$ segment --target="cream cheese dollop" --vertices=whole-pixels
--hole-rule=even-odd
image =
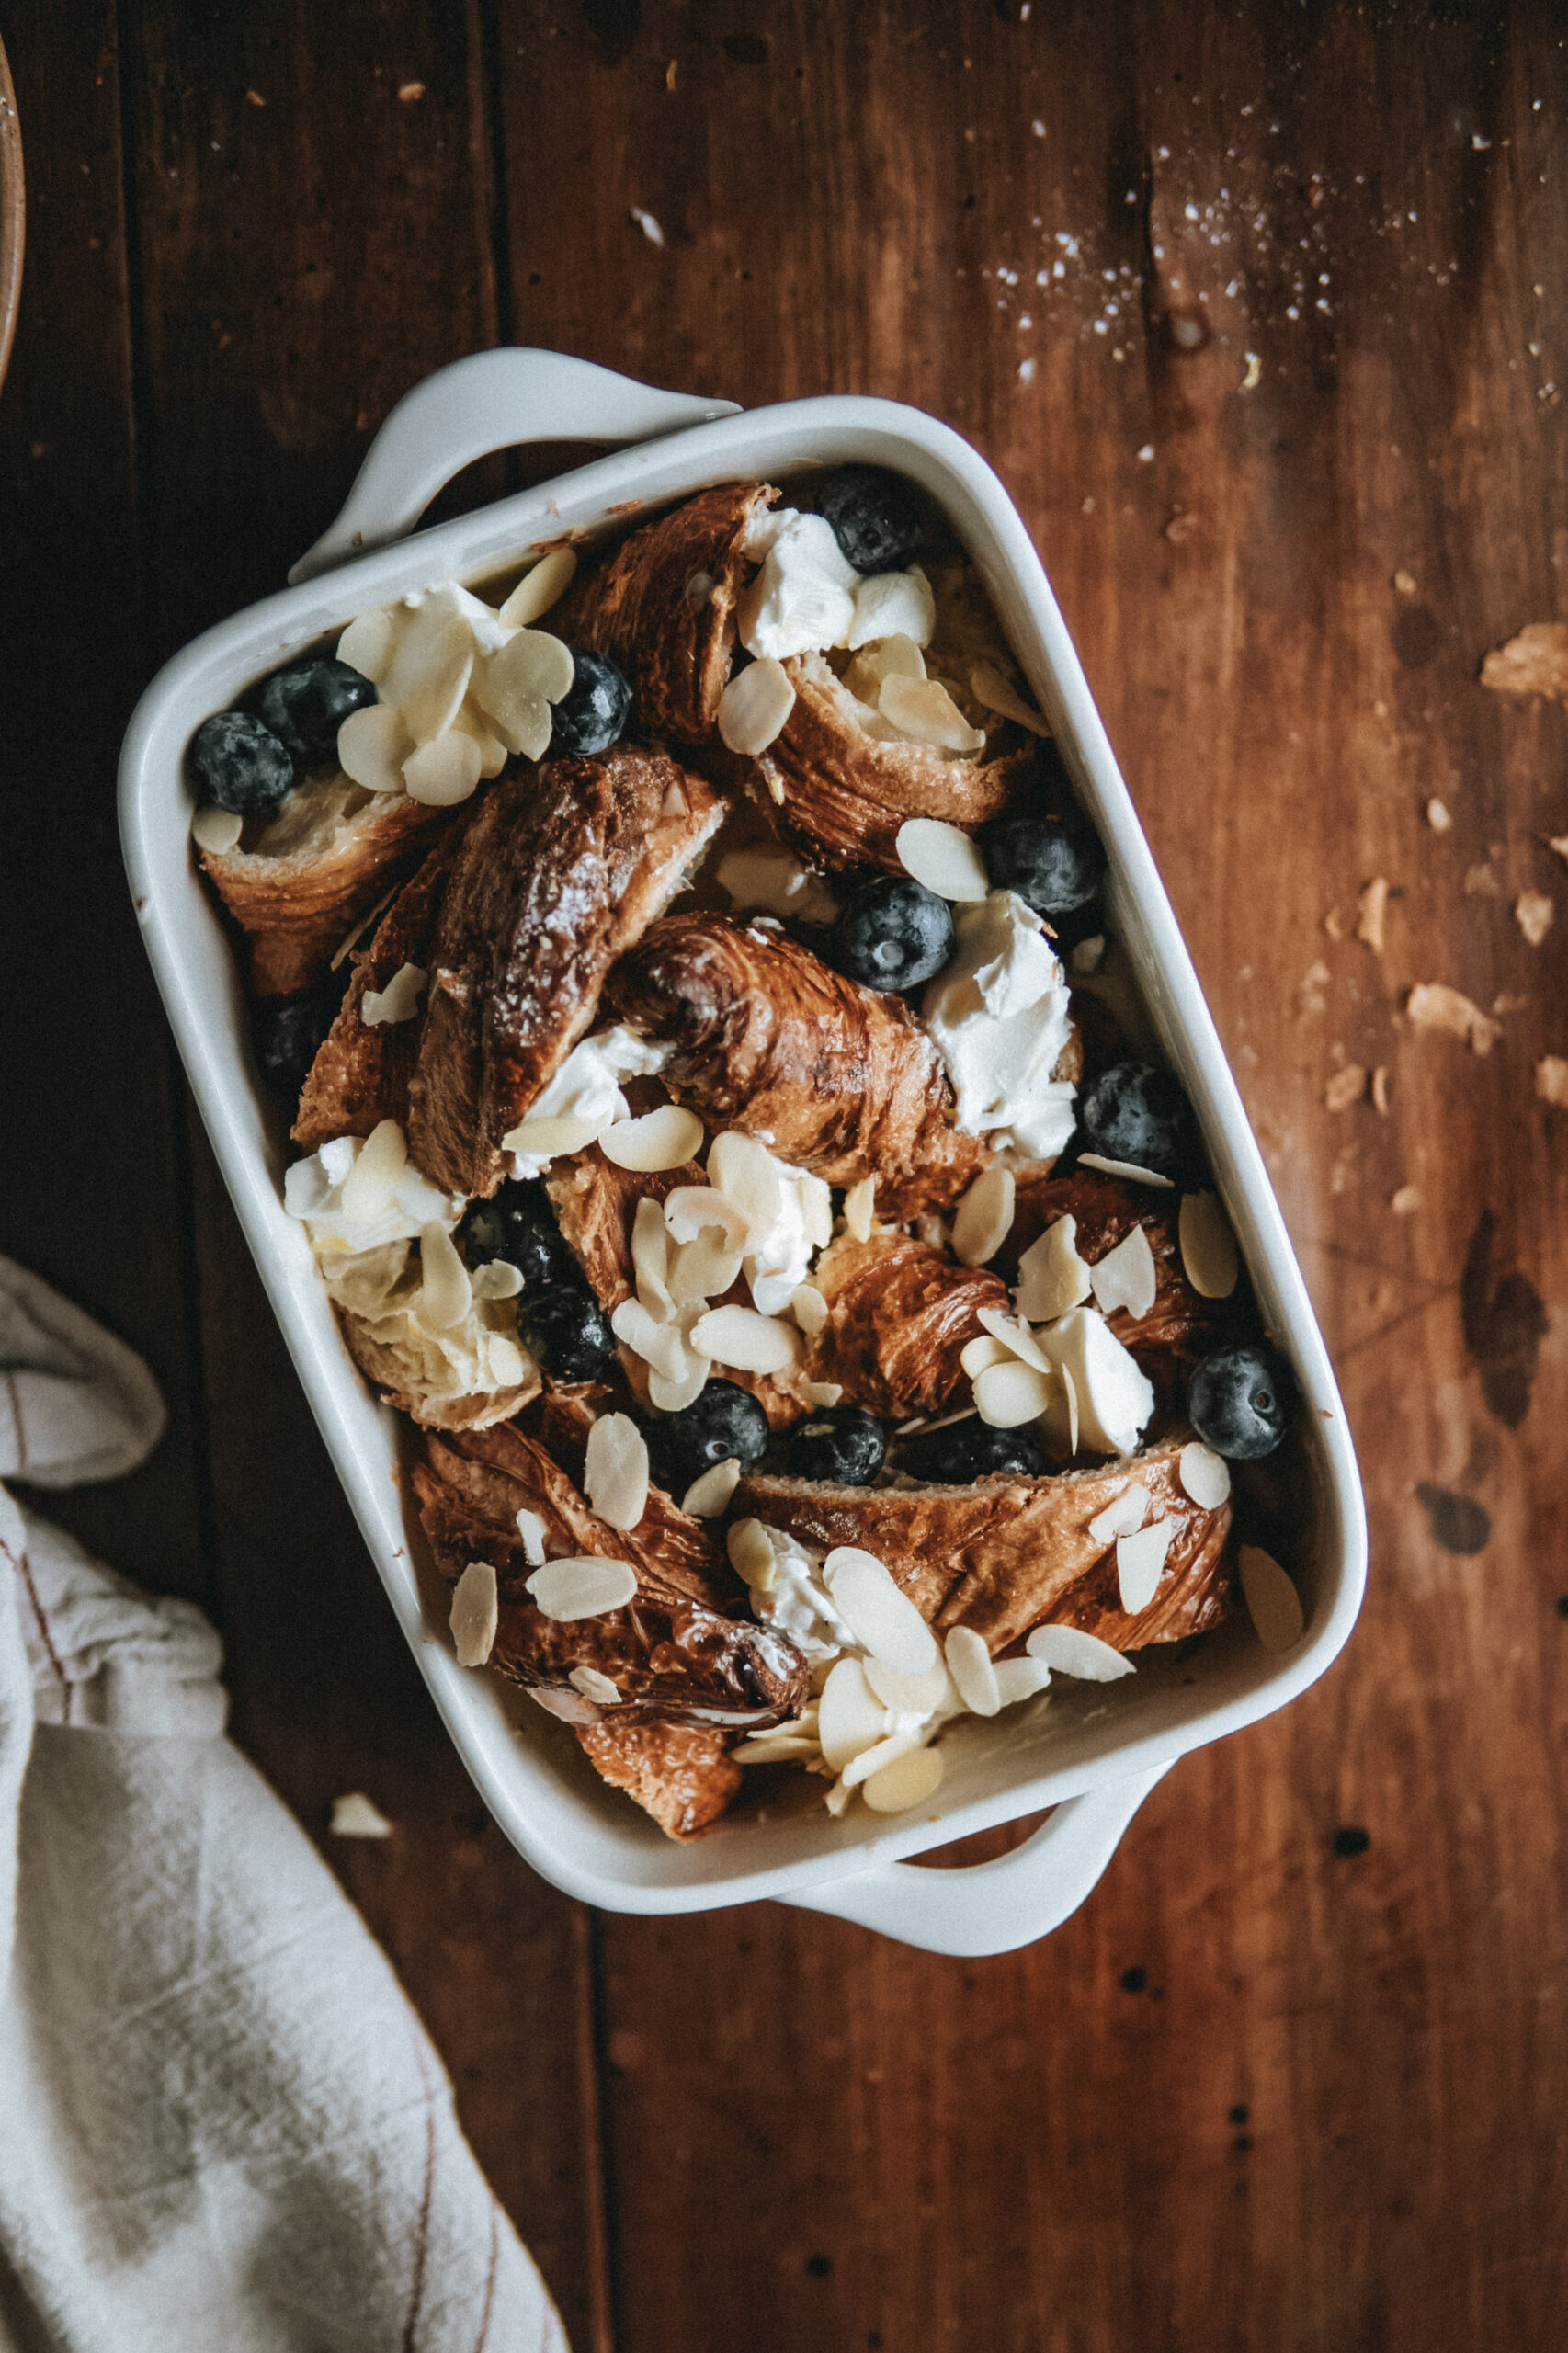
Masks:
[[[451,1231],[465,1207],[464,1197],[448,1195],[430,1183],[408,1159],[405,1140],[396,1120],[381,1121],[369,1139],[348,1136],[330,1140],[315,1153],[291,1165],[285,1173],[284,1198],[287,1213],[303,1222],[314,1250],[324,1256],[335,1252],[361,1253],[417,1237],[427,1225]]]
[[[614,1122],[630,1117],[630,1107],[621,1087],[624,1080],[658,1073],[673,1049],[643,1038],[625,1025],[619,1024],[579,1041],[560,1070],[528,1108],[524,1120],[503,1140],[513,1154],[513,1176],[519,1180],[536,1178],[557,1154],[585,1148]],[[543,1129],[544,1121],[574,1123],[556,1133]],[[538,1135],[537,1146],[531,1142],[530,1130]]]
[[[1071,1035],[1070,995],[1066,973],[1045,935],[1044,920],[1013,892],[994,890],[980,903],[954,907],[957,953],[926,989],[921,1016],[954,1086],[959,1128],[1046,1161],[1062,1152],[1074,1131],[1075,1086],[1051,1076]]]
[[[743,1265],[756,1310],[766,1315],[782,1315],[796,1290],[806,1281],[815,1252],[828,1244],[832,1232],[831,1191],[824,1178],[775,1160],[778,1179],[778,1211],[772,1223],[759,1235],[753,1233]]]

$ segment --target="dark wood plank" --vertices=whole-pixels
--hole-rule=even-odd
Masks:
[[[1562,926],[1532,950],[1509,915],[1518,890],[1564,891],[1539,835],[1568,830],[1562,710],[1503,708],[1475,683],[1483,648],[1562,608],[1562,125],[1568,91],[1551,10],[1328,12],[958,8],[717,8],[508,6],[499,22],[518,334],[668,383],[755,401],[839,388],[909,397],[971,433],[1011,485],[1044,551],[1213,1003],[1342,1367],[1373,1511],[1375,1577],[1366,1619],[1342,1667],[1289,1714],[1180,1768],[1153,1798],[1085,1914],[1034,1952],[967,1967],[912,1956],[827,1922],[768,1912],[602,1927],[625,2344],[645,2353],[695,2342],[1063,2347],[1548,2347],[1564,2331],[1562,1966],[1562,1568],[1550,1540],[1562,1464],[1563,1117],[1532,1097],[1535,1059],[1564,1047]],[[1515,1000],[1489,1058],[1412,1029],[1400,1007],[1418,979]],[[1323,1100],[1346,1063],[1390,1072],[1390,1117]],[[1380,874],[1394,888],[1382,956],[1353,938],[1358,889]],[[1457,1553],[1441,1489],[1489,1515],[1484,1550]],[[1531,1354],[1531,1297],[1553,1309],[1532,1389],[1500,1360]],[[1455,821],[1437,835],[1423,813],[1437,792]]]

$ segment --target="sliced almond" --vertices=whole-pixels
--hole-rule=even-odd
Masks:
[[[791,1294],[789,1305],[798,1327],[809,1337],[818,1336],[825,1326],[828,1313],[827,1302],[823,1293],[813,1286],[802,1283]]]
[[[889,1711],[871,1690],[858,1658],[844,1657],[835,1663],[822,1689],[817,1734],[824,1759],[835,1773],[844,1771],[857,1756],[876,1747],[887,1735]]]
[[[669,1320],[675,1317],[676,1301],[668,1286],[670,1252],[668,1231],[661,1201],[646,1195],[638,1200],[633,1221],[631,1245],[632,1265],[638,1298],[657,1320]]]
[[[777,1577],[778,1556],[762,1523],[752,1517],[734,1523],[727,1532],[726,1546],[729,1562],[742,1580],[753,1590],[765,1593],[772,1590]]]
[[[635,1571],[627,1563],[597,1556],[572,1556],[549,1562],[528,1577],[527,1588],[542,1614],[555,1621],[568,1621],[610,1613],[623,1608],[634,1598],[638,1587]]]
[[[701,1392],[710,1371],[710,1359],[684,1351],[683,1370],[674,1378],[664,1376],[656,1368],[651,1370],[648,1381],[649,1400],[656,1411],[668,1414],[684,1411]]]
[[[198,847],[213,856],[225,856],[238,847],[243,832],[243,817],[238,813],[210,803],[196,810],[191,822],[191,835]]]
[[[1151,1313],[1158,1290],[1157,1270],[1146,1231],[1141,1223],[1135,1224],[1119,1245],[1091,1267],[1091,1284],[1097,1306],[1106,1316],[1122,1308],[1137,1322]]]
[[[928,578],[923,569],[916,564],[906,570],[863,576],[854,592],[854,616],[846,642],[851,650],[883,642],[895,636],[920,648],[929,643],[936,623],[935,597]]]
[[[600,1706],[613,1706],[619,1703],[621,1696],[619,1687],[598,1669],[587,1665],[579,1665],[570,1671],[567,1681],[586,1699]]]
[[[1048,1624],[1036,1627],[1028,1636],[1025,1646],[1028,1654],[1054,1671],[1082,1680],[1112,1681],[1136,1672],[1132,1661],[1099,1638],[1073,1627]]]
[[[866,1803],[875,1812],[891,1814],[907,1812],[929,1800],[939,1787],[946,1768],[940,1752],[926,1745],[912,1751],[870,1776],[861,1787]]]
[[[1015,1353],[992,1334],[986,1333],[968,1342],[961,1352],[960,1360],[962,1370],[971,1381],[990,1367],[1011,1360]]]
[[[1139,1165],[1088,1153],[1079,1154],[1079,1165],[1133,1182],[1144,1184],[1156,1188],[1172,1189],[1173,1181],[1170,1177]]]
[[[952,1227],[952,1247],[955,1256],[965,1265],[978,1267],[988,1263],[1006,1240],[1014,1221],[1016,1190],[1013,1170],[998,1164],[983,1172],[971,1186],[959,1205]]]
[[[1092,1288],[1092,1270],[1076,1250],[1076,1220],[1070,1215],[1055,1221],[1020,1256],[1015,1296],[1019,1313],[1032,1323],[1051,1323],[1089,1298]]]
[[[1548,1054],[1539,1059],[1535,1066],[1534,1092],[1540,1100],[1552,1106],[1568,1106],[1568,1058]]]
[[[891,1734],[870,1747],[860,1752],[844,1767],[841,1778],[845,1786],[851,1790],[861,1785],[903,1759],[923,1749],[928,1736],[923,1729],[907,1728]]]
[[[710,1183],[740,1213],[749,1233],[762,1237],[776,1227],[781,1211],[780,1165],[757,1139],[732,1130],[716,1137],[710,1150],[707,1167]]]
[[[649,1486],[649,1461],[647,1445],[638,1426],[626,1415],[612,1412],[594,1421],[586,1441],[584,1491],[593,1510],[611,1527],[626,1533],[638,1526],[645,1513]]]
[[[899,827],[895,847],[900,862],[912,877],[941,898],[959,903],[979,903],[987,897],[991,886],[982,857],[972,839],[959,827],[940,820],[918,818],[908,820]],[[884,687],[884,696],[894,684],[906,683],[891,679]]]
[[[864,1647],[900,1674],[913,1676],[926,1673],[937,1661],[937,1646],[929,1628],[882,1563],[858,1547],[838,1547],[829,1552],[824,1565],[824,1578],[836,1611]]]
[[[952,1627],[947,1633],[943,1646],[946,1665],[963,1704],[971,1712],[982,1717],[994,1716],[1002,1701],[987,1643],[974,1630],[961,1625]]]
[[[874,1214],[876,1179],[874,1175],[869,1175],[847,1189],[844,1201],[845,1228],[850,1239],[858,1242],[869,1240]]]
[[[1550,896],[1536,891],[1526,891],[1515,901],[1514,915],[1520,932],[1530,946],[1540,947],[1554,921],[1554,904]]]
[[[1451,813],[1443,801],[1437,797],[1431,797],[1426,804],[1426,820],[1433,830],[1441,833],[1450,829],[1453,822]]]
[[[714,1187],[691,1186],[674,1188],[665,1200],[665,1218],[671,1234],[680,1244],[694,1242],[706,1229],[717,1228],[733,1245],[744,1245],[750,1231],[745,1213]]]
[[[523,1156],[552,1158],[583,1150],[598,1137],[601,1123],[572,1113],[526,1119],[502,1137],[503,1148]]]
[[[453,1591],[449,1619],[458,1663],[468,1669],[484,1666],[491,1654],[498,1624],[498,1589],[496,1570],[490,1562],[472,1561],[463,1570]]]
[[[702,1473],[687,1489],[682,1500],[681,1509],[689,1516],[701,1518],[719,1518],[726,1508],[737,1487],[741,1474],[741,1465],[737,1458],[730,1458]]]
[[[693,1348],[724,1367],[767,1375],[783,1371],[795,1361],[798,1344],[795,1329],[778,1318],[762,1315],[753,1309],[733,1305],[710,1310],[695,1324],[690,1336]]]
[[[900,1675],[881,1660],[869,1656],[862,1662],[866,1680],[874,1695],[893,1713],[924,1716],[938,1711],[953,1711],[957,1696],[941,1659],[923,1675],[913,1677]]]
[[[756,756],[774,743],[786,726],[796,701],[796,689],[780,661],[770,657],[756,660],[732,676],[722,695],[716,717],[720,737],[731,751],[744,756]]]
[[[677,1326],[659,1323],[639,1299],[631,1298],[619,1302],[609,1318],[614,1335],[668,1382],[680,1382],[688,1372],[687,1353],[682,1336]]]
[[[379,682],[389,669],[403,620],[396,608],[378,608],[358,617],[345,629],[336,647],[336,659],[372,682]]]
[[[996,1661],[993,1669],[997,1688],[1000,1707],[1004,1709],[1035,1696],[1050,1684],[1051,1669],[1042,1661],[1030,1657],[1013,1657]]]
[[[1134,1617],[1149,1607],[1158,1590],[1175,1524],[1166,1518],[1117,1540],[1116,1553],[1120,1605],[1124,1613]]]
[[[523,1286],[520,1270],[507,1260],[496,1259],[484,1263],[471,1271],[471,1288],[474,1301],[500,1301],[519,1296]]]
[[[389,704],[380,703],[353,711],[340,725],[336,740],[336,755],[343,772],[353,782],[374,793],[402,793],[406,790],[403,765],[415,750],[414,740],[397,710]]]
[[[821,1408],[835,1407],[841,1401],[844,1393],[841,1383],[808,1381],[801,1384],[801,1393],[810,1405]]]
[[[363,1144],[342,1184],[341,1199],[344,1212],[351,1221],[367,1220],[388,1203],[391,1190],[407,1165],[406,1143],[400,1125],[390,1118],[379,1122]]]
[[[1049,1377],[1053,1370],[1051,1360],[1025,1323],[996,1309],[986,1307],[978,1310],[978,1318],[986,1333],[997,1340],[1007,1353]]]
[[[479,750],[481,779],[488,779],[499,774],[505,766],[508,756],[508,748],[493,731],[490,722],[470,697],[462,703],[453,722],[453,727],[472,737]]]
[[[498,619],[504,626],[526,629],[540,619],[559,599],[574,576],[578,560],[574,548],[561,548],[547,552],[522,577],[500,608]]]
[[[704,1131],[701,1120],[693,1112],[668,1103],[643,1115],[616,1121],[599,1136],[600,1148],[607,1159],[621,1168],[639,1173],[656,1173],[677,1167],[691,1160],[701,1145]]]
[[[1229,1498],[1232,1483],[1228,1464],[1223,1458],[1200,1442],[1192,1440],[1183,1448],[1179,1460],[1179,1476],[1182,1486],[1191,1500],[1206,1510],[1219,1510]]]
[[[1182,1196],[1178,1215],[1178,1233],[1184,1268],[1193,1290],[1205,1299],[1221,1299],[1232,1295],[1239,1274],[1239,1259],[1234,1232],[1217,1195],[1208,1191]]]
[[[945,686],[934,679],[916,680],[893,672],[882,680],[878,706],[881,713],[902,734],[918,743],[960,754],[972,754],[984,749],[984,732],[970,725]]]
[[[427,805],[445,806],[456,804],[471,797],[480,781],[482,764],[480,747],[473,738],[461,731],[450,729],[420,745],[403,764],[403,780],[409,798]]]
[[[671,1258],[668,1279],[671,1295],[677,1306],[697,1305],[726,1293],[739,1276],[743,1256],[741,1245],[728,1242],[720,1228],[705,1227],[693,1241],[680,1244]]]
[[[1029,1365],[1015,1360],[988,1367],[974,1379],[974,1400],[981,1420],[993,1427],[1013,1427],[1039,1418],[1048,1409],[1052,1392],[1052,1381]]]
[[[1114,1540],[1135,1533],[1144,1526],[1150,1501],[1148,1489],[1141,1482],[1131,1482],[1088,1524],[1088,1533],[1095,1542],[1108,1546]]]
[[[1267,1651],[1278,1654],[1290,1651],[1301,1640],[1304,1631],[1304,1611],[1297,1587],[1283,1567],[1267,1552],[1256,1546],[1243,1545],[1239,1553],[1239,1568],[1245,1602],[1259,1641]]]
[[[466,696],[474,663],[475,649],[471,628],[463,618],[454,615],[430,644],[427,667],[416,685],[398,698],[403,722],[416,745],[426,743],[450,730]]]
[[[1385,878],[1380,876],[1368,882],[1358,892],[1358,916],[1355,937],[1380,955],[1383,953],[1386,935],[1386,914],[1389,896],[1389,885]]]
[[[541,1516],[531,1507],[520,1507],[516,1516],[519,1536],[523,1546],[525,1562],[528,1566],[542,1566],[546,1557],[544,1548],[545,1526]]]
[[[970,673],[970,690],[983,706],[1014,721],[1038,735],[1048,738],[1053,732],[1040,713],[1026,702],[997,668],[988,663],[972,666]]]
[[[415,1017],[419,1010],[419,998],[426,984],[427,973],[422,969],[406,961],[392,976],[384,991],[367,990],[360,1001],[359,1017],[366,1026],[395,1025]]]
[[[449,1330],[462,1322],[471,1310],[472,1294],[468,1272],[445,1227],[432,1222],[420,1229],[421,1280],[418,1306],[418,1320],[434,1331]]]

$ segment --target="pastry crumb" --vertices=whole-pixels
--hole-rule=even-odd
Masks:
[[[1481,684],[1496,692],[1521,698],[1543,696],[1560,698],[1568,697],[1568,625],[1556,622],[1529,623],[1504,645],[1486,653],[1480,673]]]
[[[400,85],[397,95],[401,103],[413,104],[421,101],[426,94],[426,85],[422,81],[413,80]]]
[[[1442,983],[1418,983],[1408,994],[1404,1011],[1417,1028],[1446,1031],[1468,1042],[1478,1056],[1489,1053],[1498,1033],[1498,1024],[1460,991]]]
[[[1390,885],[1381,875],[1368,882],[1358,893],[1358,916],[1356,930],[1357,938],[1369,947],[1375,954],[1382,954],[1385,944],[1386,912]]]
[[[1419,1188],[1414,1184],[1408,1183],[1400,1188],[1391,1198],[1390,1208],[1396,1216],[1406,1217],[1414,1214],[1420,1209],[1422,1198]]]
[[[1323,918],[1322,927],[1326,936],[1336,944],[1343,941],[1346,936],[1343,921],[1337,906],[1332,906]]]
[[[1515,901],[1514,915],[1520,932],[1531,947],[1540,947],[1554,921],[1554,903],[1549,895],[1534,891],[1526,891]]]
[[[1468,869],[1464,878],[1463,888],[1465,895],[1496,897],[1501,895],[1501,888],[1495,870],[1490,863],[1484,861],[1474,864]]]
[[[1303,976],[1297,992],[1297,1009],[1303,1015],[1321,1016],[1326,1009],[1326,994],[1332,976],[1329,967],[1321,960],[1317,960]]]
[[[1427,801],[1426,807],[1426,820],[1433,830],[1441,833],[1450,829],[1453,823],[1451,814],[1445,803],[1440,798],[1434,796]]]
[[[394,1825],[365,1793],[357,1791],[338,1797],[334,1802],[329,1826],[330,1834],[337,1836],[365,1838],[384,1838],[392,1836]]]
[[[1368,1081],[1368,1072],[1362,1065],[1351,1063],[1335,1072],[1329,1081],[1324,1092],[1324,1105],[1332,1113],[1342,1113],[1351,1108],[1365,1096]]]
[[[1568,1108],[1568,1057],[1548,1054],[1537,1062],[1535,1072],[1535,1092],[1539,1099],[1550,1105]]]
[[[1407,598],[1414,598],[1419,594],[1418,584],[1407,568],[1400,567],[1392,575],[1392,585],[1396,594]]]

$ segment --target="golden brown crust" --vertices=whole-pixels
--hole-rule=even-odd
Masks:
[[[658,915],[722,820],[722,806],[707,785],[665,755],[623,744],[597,759],[560,759],[494,786],[453,861],[437,924],[418,1058],[408,1093],[411,1158],[426,1176],[454,1192],[489,1195],[505,1174],[501,1143],[593,1024],[607,972]]]
[[[1028,749],[981,761],[955,758],[912,741],[881,741],[864,732],[854,699],[819,652],[790,658],[784,665],[796,689],[796,700],[782,733],[756,764],[766,805],[776,824],[812,864],[835,870],[871,864],[903,873],[895,841],[901,824],[913,817],[934,818],[971,829],[1006,810],[1025,790],[1035,755]]]
[[[739,589],[754,567],[738,546],[750,522],[779,495],[764,483],[720,484],[632,533],[610,556],[580,574],[550,618],[551,630],[569,642],[610,655],[633,685],[638,728],[644,733],[694,748],[706,745],[714,734],[719,701],[731,672]]]
[[[450,820],[452,813],[398,795],[366,795],[342,777],[301,787],[255,849],[200,854],[201,863],[227,908],[249,938],[252,985],[259,997],[302,992],[324,972],[347,936],[421,856],[431,834]],[[269,834],[280,846],[265,847]]]
[[[872,1552],[937,1630],[963,1624],[981,1633],[994,1654],[1012,1647],[1037,1623],[1075,1625],[1122,1651],[1186,1638],[1220,1621],[1230,1607],[1232,1576],[1223,1551],[1232,1520],[1229,1502],[1211,1512],[1193,1503],[1179,1482],[1179,1455],[1192,1433],[1183,1428],[1157,1445],[1110,1465],[1039,1479],[992,1477],[971,1486],[837,1487],[752,1473],[742,1480],[732,1506],[735,1517],[754,1516],[814,1549],[853,1544]],[[1148,1519],[1169,1518],[1174,1530],[1160,1586],[1147,1609],[1130,1617],[1119,1606],[1114,1540],[1092,1537],[1088,1524],[1132,1481],[1142,1483],[1150,1495]]]
[[[638,1200],[648,1197],[662,1202],[676,1188],[707,1184],[706,1173],[694,1162],[656,1173],[628,1172],[608,1162],[597,1143],[580,1154],[553,1162],[543,1178],[562,1237],[578,1258],[594,1290],[608,1313],[635,1290],[630,1241]]]
[[[724,1813],[742,1785],[744,1775],[728,1752],[733,1736],[715,1727],[673,1723],[630,1711],[608,1711],[597,1723],[577,1726],[576,1737],[600,1778],[629,1794],[671,1838],[683,1841],[700,1836]]]
[[[811,1279],[828,1302],[828,1319],[821,1334],[809,1344],[808,1371],[812,1380],[840,1383],[846,1400],[883,1418],[939,1412],[967,1381],[960,1359],[963,1347],[984,1332],[978,1316],[982,1307],[1009,1312],[1007,1290],[994,1273],[960,1265],[945,1253],[898,1232],[874,1232],[865,1243],[840,1236],[823,1256]]]
[[[734,1127],[761,1135],[779,1158],[844,1187],[875,1175],[878,1211],[892,1221],[954,1202],[992,1157],[988,1145],[951,1126],[953,1096],[937,1050],[902,998],[878,995],[832,971],[809,950],[787,937],[715,915],[666,917],[617,967],[606,993],[630,1021],[676,1048],[661,1076],[673,1098],[696,1109],[710,1128]]]

